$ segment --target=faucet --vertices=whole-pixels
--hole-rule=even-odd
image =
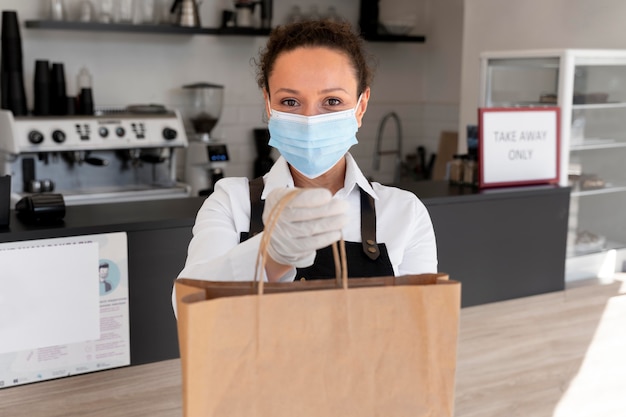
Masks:
[[[395,155],[395,165],[393,182],[396,183],[400,180],[402,160],[402,136],[401,123],[398,115],[394,112],[390,112],[383,116],[379,125],[373,160],[373,169],[377,172],[380,168],[380,160],[382,155]],[[390,150],[381,150],[382,136],[387,120],[391,118],[395,121],[397,138],[396,149]]]

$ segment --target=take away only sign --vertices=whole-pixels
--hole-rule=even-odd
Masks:
[[[543,107],[539,108],[479,108],[479,128],[480,132],[479,143],[479,184],[480,188],[503,186],[559,183],[559,164],[560,146],[559,123],[560,112],[558,107]]]

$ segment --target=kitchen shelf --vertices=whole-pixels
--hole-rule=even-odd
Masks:
[[[572,106],[572,110],[595,109],[605,109],[622,108],[626,108],[626,102],[612,102],[610,103],[595,103],[579,104],[575,104]]]
[[[570,144],[570,151],[581,151],[601,149],[626,148],[626,142],[612,139],[592,139],[588,138],[583,140],[581,143],[577,142],[574,144]]]
[[[538,108],[555,107],[558,105],[555,103],[544,103],[537,101],[517,101],[515,102],[493,102],[492,107],[520,108],[524,108],[528,107],[533,108]]]
[[[159,34],[200,35],[218,35],[265,36],[269,34],[270,29],[243,28],[217,28],[195,27],[185,27],[174,25],[131,24],[88,22],[62,21],[40,20],[30,20],[25,22],[25,26],[30,29],[65,30],[114,32],[148,33]]]
[[[148,33],[157,34],[202,35],[245,36],[268,36],[271,29],[243,28],[234,27],[220,28],[198,27],[184,27],[175,25],[159,24],[161,25],[145,24],[129,24],[90,22],[67,21],[37,20],[29,20],[25,22],[25,26],[30,29],[63,30],[114,32]],[[426,38],[420,35],[405,35],[375,34],[373,35],[364,35],[364,39],[371,42],[418,43],[424,43]]]
[[[420,35],[403,35],[381,34],[362,34],[364,40],[371,42],[391,42],[396,43],[400,42],[409,43],[424,43],[427,37]]]

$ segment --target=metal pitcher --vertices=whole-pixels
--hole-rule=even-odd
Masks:
[[[174,21],[178,25],[186,27],[200,27],[201,25],[199,12],[199,8],[202,2],[197,0],[176,0],[173,4],[170,12],[175,16]]]

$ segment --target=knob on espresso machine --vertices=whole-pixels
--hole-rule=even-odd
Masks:
[[[64,132],[60,130],[55,130],[54,132],[53,130],[52,137],[53,141],[57,143],[62,143],[66,140],[66,136]]]
[[[166,127],[165,129],[164,127],[162,134],[164,139],[169,140],[174,140],[177,138],[178,134],[176,130],[171,128]]]
[[[29,132],[28,137],[28,141],[33,144],[39,144],[43,142],[44,138],[43,134],[37,130],[33,130]]]

